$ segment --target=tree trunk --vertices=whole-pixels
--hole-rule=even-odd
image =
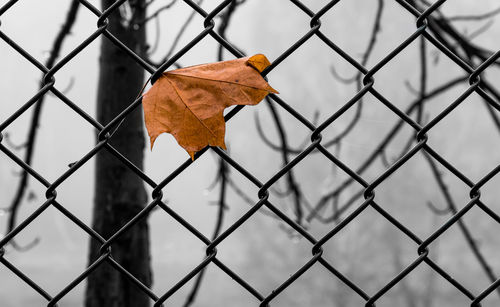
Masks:
[[[93,214],[93,228],[106,239],[110,237],[146,205],[147,197],[142,180],[133,173],[117,159],[104,149],[96,156],[95,196]],[[133,101],[134,101],[144,82],[144,70],[129,57],[106,38],[102,38],[97,103],[97,115],[100,123],[107,124]],[[150,299],[123,275],[104,262],[89,276],[85,300],[85,307],[139,307],[150,306]],[[111,246],[113,258],[148,287],[152,284],[152,276],[150,264],[149,233],[147,221],[143,220],[119,237]],[[122,15],[124,10],[115,10],[109,17],[109,30],[126,45],[140,55],[144,53],[146,45],[146,35],[144,26],[133,30],[131,18],[142,21],[145,16],[144,0],[132,0],[124,4],[131,7],[132,17]],[[141,110],[137,109],[129,115],[111,139],[110,144],[137,166],[142,169],[145,143]],[[90,244],[89,263],[94,262],[99,256],[100,244],[93,239]],[[103,9],[109,7],[115,0],[102,0]]]

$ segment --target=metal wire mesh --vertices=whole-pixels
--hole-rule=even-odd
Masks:
[[[472,181],[454,167],[427,144],[429,131],[441,121],[475,91],[498,111],[500,105],[482,89],[480,76],[500,55],[500,51],[494,54],[475,69],[471,67],[436,38],[428,33],[428,19],[446,0],[437,1],[424,11],[420,11],[405,0],[395,1],[403,8],[416,17],[416,30],[370,69],[365,67],[335,44],[330,38],[321,31],[321,17],[336,6],[339,0],[332,1],[315,13],[298,0],[291,0],[298,10],[310,17],[310,30],[272,62],[261,75],[265,76],[310,39],[316,37],[363,74],[363,87],[338,110],[317,126],[313,124],[277,95],[269,95],[272,100],[311,132],[310,143],[306,148],[266,182],[261,182],[223,150],[216,148],[206,148],[197,154],[196,159],[208,150],[212,150],[259,189],[258,194],[259,201],[214,240],[209,239],[162,201],[162,190],[175,178],[195,162],[187,160],[161,182],[157,183],[136,167],[109,144],[113,129],[134,110],[141,106],[141,98],[130,102],[129,106],[110,123],[104,127],[54,87],[56,73],[97,38],[104,36],[125,52],[149,73],[153,83],[161,74],[205,37],[209,35],[236,57],[244,55],[214,31],[215,19],[233,0],[222,1],[213,11],[207,12],[191,0],[183,1],[205,19],[203,28],[197,36],[157,69],[152,67],[116,38],[107,28],[107,17],[120,7],[126,0],[119,0],[103,12],[85,0],[79,0],[80,4],[98,17],[97,28],[92,34],[50,69],[46,67],[2,31],[0,22],[0,39],[45,74],[43,86],[35,95],[5,121],[0,124],[0,150],[42,184],[46,187],[46,200],[41,206],[0,241],[0,262],[48,301],[48,306],[54,306],[103,262],[109,262],[155,302],[155,306],[160,306],[189,281],[211,263],[228,275],[259,301],[261,306],[269,306],[274,299],[314,265],[318,264],[335,276],[364,300],[366,306],[371,306],[406,276],[420,266],[427,266],[446,280],[451,285],[470,299],[471,306],[477,306],[500,285],[500,278],[477,295],[453,278],[435,262],[428,257],[430,244],[444,233],[474,207],[482,210],[496,222],[500,224],[500,217],[481,201],[480,188],[500,171],[499,165],[477,182]],[[153,188],[152,201],[107,241],[64,207],[57,199],[57,188],[101,150],[107,150]],[[1,142],[4,138],[3,131],[36,103],[39,98],[51,92],[98,131],[98,142],[90,151],[53,182],[48,181]],[[469,87],[443,111],[423,126],[418,123],[382,95],[375,87],[376,73],[380,70],[414,41],[422,36],[469,74]],[[5,245],[50,207],[57,209],[82,230],[102,244],[100,257],[63,289],[59,293],[50,294],[26,275],[5,257]],[[364,187],[364,201],[351,213],[322,237],[316,238],[270,202],[268,189],[313,151],[318,151],[357,182]],[[417,153],[425,152],[470,188],[470,201],[426,239],[419,237],[385,210],[377,204],[375,193],[378,186]],[[156,207],[169,215],[206,245],[206,258],[188,274],[167,291],[157,294],[143,284],[112,258],[111,245]],[[323,146],[321,133],[342,115],[358,103],[362,97],[370,93],[415,131],[415,145],[405,154],[372,182],[368,182],[345,164]],[[263,207],[271,211],[310,243],[312,256],[305,264],[275,289],[268,293],[261,293],[217,258],[217,247]],[[372,208],[416,244],[416,255],[412,263],[375,293],[368,294],[323,257],[323,245],[337,234],[367,208]],[[11,0],[0,8],[0,17],[16,4],[17,0]],[[244,107],[239,106],[231,110],[224,118],[229,120]]]

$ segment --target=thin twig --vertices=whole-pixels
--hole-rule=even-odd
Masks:
[[[181,27],[173,41],[168,52],[160,62],[162,63],[167,61],[170,58],[186,30],[194,18],[196,16],[197,12],[193,10],[190,14],[187,19]],[[198,5],[198,6],[202,4],[203,0],[198,0],[196,4]]]
[[[148,22],[149,21],[158,17],[159,17],[160,14],[166,10],[170,9],[177,1],[178,0],[171,0],[171,2],[157,9],[154,13],[147,17],[142,20],[138,21],[136,24],[137,26],[141,26]]]
[[[287,165],[289,161],[288,138],[280,117],[271,100],[266,97],[267,106],[272,116],[281,142],[281,146],[282,164]],[[296,222],[299,224],[302,224],[303,212],[301,205],[301,193],[300,188],[295,179],[293,170],[291,168],[286,175],[286,179],[293,196],[295,212],[296,216]]]
[[[4,135],[4,140],[7,146],[16,151],[18,151],[27,147],[28,143],[16,144],[10,139],[10,133],[6,132]]]
[[[448,22],[461,21],[480,21],[486,19],[491,18],[499,14],[500,12],[500,7],[488,12],[487,12],[483,14],[473,15],[452,16],[446,17],[446,18]]]
[[[364,66],[367,64],[370,57],[376,45],[377,41],[378,35],[381,31],[381,22],[384,10],[384,0],[378,0],[376,12],[374,21],[369,41],[365,51],[362,58],[361,65]],[[324,142],[323,145],[326,148],[338,143],[350,133],[354,128],[361,118],[364,99],[362,95],[356,104],[356,108],[355,113],[353,117],[347,126],[343,131],[339,133],[336,137],[329,141]],[[363,75],[360,71],[357,75],[357,91],[360,92],[363,86],[362,81]]]
[[[424,97],[426,96],[427,84],[427,63],[428,59],[427,57],[426,38],[421,35],[420,40],[419,56],[420,54],[420,85],[419,89],[417,93],[420,99],[420,101],[417,107],[416,121],[418,124],[422,124],[424,111]],[[393,158],[393,163],[401,157],[408,152],[415,142],[414,136],[411,136],[406,143],[399,155]]]
[[[358,74],[354,75],[356,76],[348,77],[344,77],[339,74],[335,68],[336,67],[332,65],[330,68],[330,71],[333,77],[337,80],[345,84],[351,84],[357,81],[357,78]]]
[[[430,201],[428,201],[427,204],[428,208],[434,213],[437,215],[446,215],[450,213],[450,211],[449,207],[443,208],[439,208]]]

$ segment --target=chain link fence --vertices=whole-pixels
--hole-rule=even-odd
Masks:
[[[478,306],[500,286],[500,278],[478,293],[474,293],[452,277],[449,273],[428,257],[431,244],[466,215],[473,207],[482,210],[493,220],[500,224],[500,216],[481,200],[480,189],[500,171],[500,164],[476,182],[468,178],[428,145],[428,132],[445,118],[469,96],[475,92],[497,111],[500,111],[500,104],[484,89],[481,74],[500,57],[500,52],[496,52],[474,69],[437,37],[429,33],[430,19],[436,11],[447,0],[440,0],[430,5],[423,11],[416,8],[412,1],[395,0],[401,7],[416,18],[415,31],[372,67],[365,67],[337,45],[321,29],[321,17],[334,8],[341,0],[331,1],[315,13],[299,0],[291,0],[298,10],[310,17],[310,29],[278,57],[272,60],[272,64],[262,73],[264,77],[310,39],[316,37],[363,75],[362,86],[358,92],[338,110],[318,125],[312,123],[277,95],[270,95],[270,99],[280,108],[292,116],[304,127],[310,130],[310,144],[267,181],[262,182],[224,151],[218,148],[206,148],[197,154],[196,158],[211,150],[223,159],[232,169],[245,177],[258,188],[258,200],[244,215],[231,225],[214,240],[209,239],[162,201],[162,189],[196,161],[187,160],[160,182],[156,182],[129,161],[109,144],[113,129],[134,110],[141,107],[141,98],[130,102],[129,106],[110,123],[104,127],[54,86],[55,80],[54,75],[92,42],[104,36],[125,52],[148,72],[153,83],[166,70],[205,37],[210,36],[236,57],[244,56],[239,50],[214,31],[216,17],[231,4],[232,0],[223,1],[212,11],[208,12],[192,0],[183,1],[205,19],[204,26],[196,37],[159,67],[154,68],[117,39],[107,28],[107,17],[127,1],[118,0],[103,12],[86,0],[80,0],[79,4],[98,17],[97,29],[72,51],[49,69],[4,33],[0,30],[0,39],[44,74],[43,85],[35,95],[6,120],[0,124],[0,150],[9,158],[28,172],[30,176],[46,187],[46,201],[0,241],[0,262],[48,301],[48,306],[56,306],[58,302],[104,262],[109,262],[154,301],[156,307],[168,302],[169,298],[210,264],[215,265],[260,302],[260,306],[271,306],[274,299],[314,265],[319,265],[337,278],[363,299],[366,306],[375,306],[376,302],[404,278],[420,266],[426,266],[441,276],[452,286],[469,298],[471,306]],[[64,207],[57,199],[57,188],[102,150],[109,151],[153,189],[151,202],[138,214],[110,238],[106,240]],[[5,145],[4,130],[23,114],[31,109],[40,98],[51,92],[98,131],[98,142],[92,149],[56,180],[50,182]],[[63,289],[58,293],[49,293],[8,260],[4,247],[50,206],[59,211],[93,239],[102,244],[100,257]],[[438,49],[469,75],[469,85],[459,98],[450,102],[448,107],[423,126],[378,91],[376,85],[377,73],[415,40],[422,37]],[[111,247],[116,240],[148,215],[155,208],[169,215],[206,245],[206,258],[171,288],[161,293],[155,293],[138,280],[113,259]],[[376,188],[418,152],[424,152],[436,163],[450,171],[456,178],[470,187],[470,201],[453,215],[428,237],[419,237],[377,203]],[[356,209],[337,224],[332,225],[328,234],[317,238],[269,201],[269,189],[313,151],[318,151],[332,163],[349,175],[351,179],[364,187],[363,200],[356,205]],[[356,105],[367,93],[372,95],[415,131],[414,144],[405,154],[374,180],[369,182],[345,164],[322,145],[322,131],[335,123],[338,118]],[[312,254],[309,260],[280,285],[268,293],[262,293],[217,258],[217,247],[245,223],[262,208],[266,208],[309,242]],[[322,247],[350,223],[356,223],[356,218],[367,208],[373,209],[415,244],[415,256],[412,263],[375,293],[367,293],[342,273],[324,257]],[[16,4],[17,0],[10,0],[0,8],[0,18]],[[244,107],[238,106],[230,111],[224,118],[229,120]]]

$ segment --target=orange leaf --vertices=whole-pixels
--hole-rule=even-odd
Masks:
[[[224,149],[225,123],[223,116],[223,110],[227,107],[234,105],[255,105],[270,93],[278,93],[264,80],[260,74],[270,63],[264,55],[259,54],[251,57],[194,66],[165,72],[144,95],[142,100],[144,111],[145,121],[152,147],[157,137],[162,133],[166,132],[172,134],[180,145],[188,152],[193,160],[195,153],[207,146],[218,146]]]

